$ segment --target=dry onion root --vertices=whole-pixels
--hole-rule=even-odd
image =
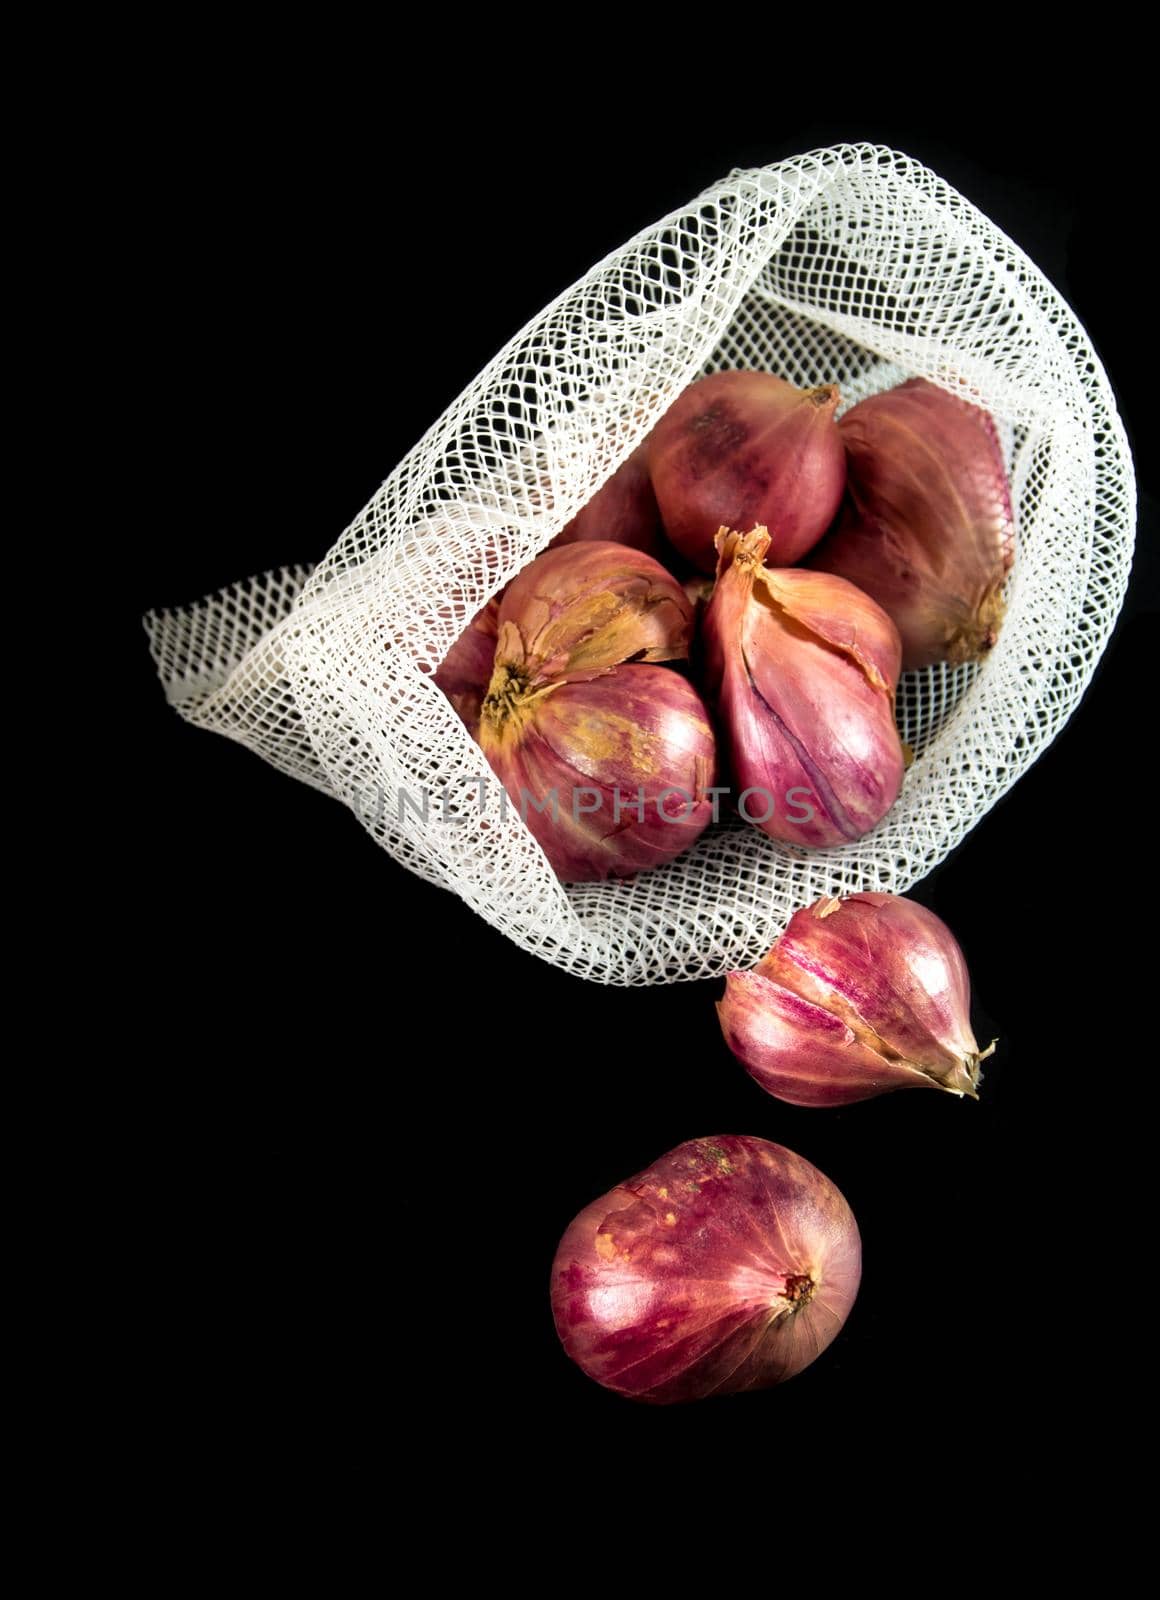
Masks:
[[[524,568],[506,588],[498,614],[499,627],[509,622],[518,634],[520,659],[538,683],[569,672],[599,669],[631,660],[653,662],[685,659],[688,655],[693,617],[692,606],[682,587],[651,555],[610,541],[583,541],[546,551]],[[503,651],[497,651],[495,667],[503,666]]]

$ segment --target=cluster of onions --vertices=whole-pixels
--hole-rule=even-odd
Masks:
[[[724,372],[689,386],[645,442],[543,554],[472,620],[436,676],[498,775],[563,881],[626,875],[670,859],[697,839],[711,818],[716,749],[709,708],[681,670],[696,633],[698,674],[736,783],[764,804],[741,814],[776,839],[804,847],[839,846],[875,828],[897,797],[906,765],[893,710],[901,670],[977,659],[996,642],[1014,543],[1011,501],[995,426],[980,409],[919,379],[858,404],[838,422],[836,385],[800,390],[768,374]],[[658,1405],[767,1387],[801,1372],[841,1331],[859,1288],[862,1249],[853,1212],[831,1180],[798,1154],[756,1137],[723,1136],[686,1142],[582,1210],[562,1236],[552,1271],[552,1312],[566,1353],[603,1387]],[[802,908],[753,971],[731,971],[717,1011],[726,1043],[763,1090],[796,1106],[842,1106],[900,1088],[925,1087],[976,1099],[983,1059],[970,1024],[968,971],[954,936],[932,912],[897,896],[863,892]]]
[[[599,1384],[633,1399],[663,1404],[768,1387],[795,1375],[820,1355],[844,1325],[860,1285],[861,1242],[852,1210],[831,1180],[800,1155],[756,1137],[722,1136],[686,1142],[582,1210],[564,1232],[552,1267],[551,1296],[556,1329],[567,1354]],[[799,911],[753,972],[731,972],[718,1012],[726,1041],[758,1083],[773,1096],[800,1106],[841,1106],[900,1088],[929,1087],[977,1099],[980,1063],[995,1047],[980,1052],[969,1022],[969,975],[951,932],[932,912],[897,896],[867,893],[826,899]]]
[[[837,420],[837,385],[800,389],[769,373],[729,371],[703,378],[686,388],[650,435],[538,558],[472,620],[435,675],[564,882],[628,875],[671,859],[697,839],[712,817],[717,740],[739,790],[739,813],[774,839],[809,848],[856,841],[880,822],[899,794],[906,761],[893,716],[897,679],[906,668],[975,659],[993,645],[1002,617],[1001,586],[1012,565],[1014,538],[1010,496],[994,423],[981,409],[920,379],[863,401]],[[698,689],[672,665],[687,661],[695,629]]]

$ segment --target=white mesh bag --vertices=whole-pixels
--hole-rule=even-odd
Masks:
[[[580,976],[610,984],[646,984],[712,976],[757,960],[801,904],[863,888],[902,892],[940,861],[1053,739],[1087,685],[1121,604],[1131,557],[1136,502],[1129,452],[1105,374],[1071,311],[1020,250],[964,199],[915,161],[880,147],[837,146],[759,170],[738,171],[598,264],[516,335],[407,455],[313,573],[291,568],[247,581],[185,610],[150,614],[145,623],[168,699],[186,720],[236,739],[281,769],[342,799],[397,862],[455,893],[523,948]],[[1007,452],[1019,533],[1004,630],[985,664],[907,674],[898,691],[901,734],[917,752],[896,805],[873,833],[845,847],[808,852],[775,842],[740,820],[710,828],[685,856],[631,880],[563,887],[513,808],[501,816],[494,782],[480,807],[481,754],[430,676],[471,615],[550,541],[639,443],[683,387],[702,372],[731,367],[766,368],[802,386],[838,381],[845,405],[912,375],[971,390],[998,421]]]

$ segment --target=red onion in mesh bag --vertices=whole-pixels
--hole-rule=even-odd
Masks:
[[[717,708],[743,814],[772,837],[809,847],[839,844],[859,838],[877,824],[898,796],[905,758],[892,711],[901,656],[897,631],[883,611],[851,583],[829,575],[800,569],[771,569],[763,565],[770,538],[763,527],[744,535],[721,528],[718,578],[702,622],[707,689]]]
[[[627,660],[658,661],[687,658],[693,625],[693,601],[657,561],[646,553],[611,542],[587,539],[570,547],[549,549],[523,569],[502,594],[477,613],[436,670],[435,679],[474,736],[478,737],[480,708],[496,668],[504,668],[509,679],[517,675],[515,664],[496,651],[501,622],[510,622],[524,688],[535,688],[565,673],[615,665]]]
[[[498,652],[507,664],[496,672],[483,707],[479,738],[483,752],[561,881],[570,882],[629,876],[672,859],[698,839],[714,813],[708,792],[715,777],[715,742],[707,711],[695,689],[679,674],[663,667],[633,664],[574,674],[531,688],[512,623],[503,624]]]
[[[434,674],[435,681],[475,738],[478,734],[480,707],[493,671],[498,628],[499,599],[492,599],[478,612],[455,642]]]
[[[687,658],[692,624],[692,605],[680,584],[654,559],[643,552],[609,541],[583,541],[546,551],[522,570],[505,590],[498,615],[502,642],[494,660],[498,670],[505,662],[502,638],[505,623],[511,626],[507,637],[518,644],[520,669],[535,686],[569,672],[598,669],[630,660],[654,662]]]
[[[723,1136],[686,1142],[585,1208],[565,1231],[554,1260],[551,1293],[556,1328],[568,1355],[600,1384],[635,1399],[662,1404],[770,1386],[797,1374],[820,1354],[839,1332],[857,1295],[861,1268],[860,1238],[853,1214],[840,1192],[824,1174],[787,1148],[753,1137]]]
[[[1000,589],[1014,561],[1014,521],[1009,485],[994,421],[984,410],[919,378],[854,405],[838,424],[848,461],[847,495],[838,524],[811,557],[810,565],[849,579],[875,599],[893,619],[902,637],[904,671],[943,661],[958,664],[980,658],[995,644],[1005,609]]]
[[[845,456],[834,418],[840,396],[836,384],[803,391],[767,372],[726,371],[695,381],[680,395],[646,441],[650,472],[665,531],[676,548],[700,569],[711,574],[716,564],[715,537],[719,526],[748,529],[760,524],[771,530],[770,562],[786,566],[800,559],[823,535],[838,509],[846,477]]]
[[[643,445],[633,453],[554,539],[551,548],[576,542],[611,541],[642,550],[656,558],[661,559],[663,549],[658,508],[650,479],[646,454]]]

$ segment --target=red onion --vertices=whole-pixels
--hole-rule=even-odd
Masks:
[[[722,529],[718,578],[702,624],[708,688],[720,714],[743,815],[775,838],[800,845],[825,846],[856,840],[879,822],[898,795],[905,758],[892,713],[900,660],[898,631],[875,603],[843,579],[800,569],[772,570],[762,565],[770,539],[764,527],[745,535]]]
[[[558,1248],[552,1272],[552,1303],[556,1327],[568,1355],[602,1385],[639,1400],[668,1403],[770,1386],[795,1375],[816,1358],[839,1332],[857,1295],[861,1266],[860,1238],[853,1214],[840,1192],[824,1174],[787,1148],[754,1137],[722,1136],[688,1141],[584,1209],[569,1226]]]
[[[902,1087],[932,1087],[977,1099],[979,1064],[994,1047],[980,1053],[969,1022],[969,977],[960,948],[942,920],[915,902],[887,894],[863,893],[840,899],[824,899],[794,915],[782,936],[752,972],[731,972],[718,1011],[726,1041],[754,1078],[772,1095],[796,1105],[843,1105]]]
[[[677,585],[650,556],[651,563],[566,558],[554,564],[541,557],[524,568],[523,581],[506,616],[531,627],[529,592],[551,589],[555,617],[567,614],[569,627],[593,625],[605,647],[596,664],[610,664],[632,656],[653,661],[686,657],[694,604],[690,596],[686,612],[674,595]],[[577,542],[615,544],[660,552],[661,544],[656,506],[642,454],[638,450],[553,542],[549,549]],[[435,679],[473,735],[477,734],[480,706],[494,668],[501,597],[494,598],[472,619],[435,672]],[[630,635],[622,645],[615,642],[627,627]],[[561,670],[558,662],[545,662],[545,670]],[[596,598],[603,585],[605,599]],[[593,664],[585,655],[580,663]]]
[[[644,448],[640,446],[606,482],[596,494],[552,541],[552,547],[593,540],[614,542],[642,550],[659,559],[663,549],[658,508],[649,476],[647,459]]]
[[[833,416],[841,395],[834,384],[803,391],[769,373],[728,371],[700,379],[683,392],[646,441],[651,476],[665,531],[678,550],[703,571],[712,573],[716,564],[714,538],[720,526],[743,529],[765,524],[772,532],[771,562],[788,566],[802,557],[824,533],[838,510],[846,475],[845,455]]]
[[[630,660],[652,662],[687,658],[692,624],[692,606],[682,587],[657,561],[643,552],[608,541],[585,541],[546,551],[523,569],[505,591],[497,618],[502,632],[504,623],[512,625],[522,671],[530,684],[541,684],[569,672],[599,669]],[[497,671],[506,664],[502,648],[494,658]]]
[[[693,687],[677,673],[659,666],[629,665],[574,675],[530,690],[511,622],[502,627],[498,652],[508,666],[496,672],[483,707],[479,737],[483,752],[561,880],[572,882],[628,876],[670,860],[695,842],[712,817],[712,801],[706,792],[715,780],[715,746],[707,711]]]
[[[435,682],[447,697],[474,737],[478,734],[480,707],[493,671],[498,627],[499,599],[493,599],[478,612],[455,642],[434,674]]]
[[[999,590],[1014,561],[1014,521],[1009,487],[995,424],[987,412],[919,378],[854,405],[838,424],[848,460],[848,494],[838,525],[810,560],[813,566],[849,579],[870,594],[894,620],[902,636],[905,671],[944,661],[956,664],[977,659],[995,644],[1005,609]]]

